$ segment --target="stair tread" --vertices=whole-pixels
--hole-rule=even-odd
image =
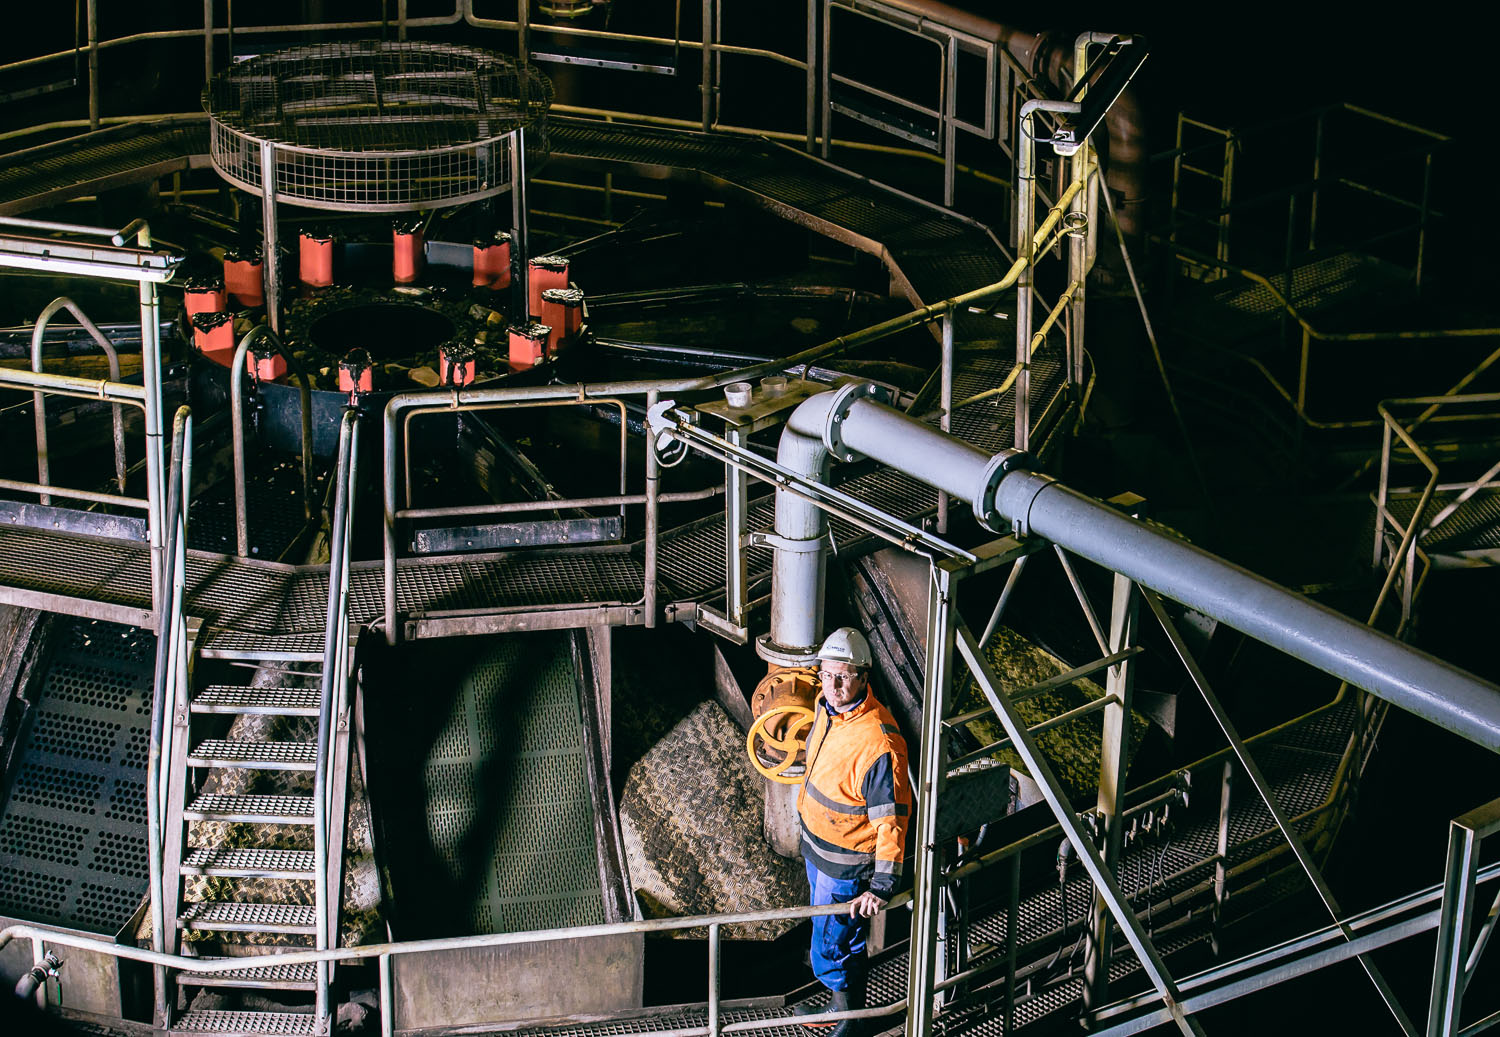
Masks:
[[[232,763],[265,765],[264,769],[310,769],[316,765],[317,749],[315,743],[303,742],[269,741],[261,742],[241,740],[205,739],[189,752],[189,761],[218,761]]]
[[[226,986],[306,984],[310,985],[316,983],[316,967],[314,963],[306,962],[298,964],[278,965],[260,968],[239,968],[215,972],[185,971],[179,974],[179,982],[191,985],[216,986]]]
[[[247,903],[231,901],[196,901],[184,905],[184,909],[178,920],[185,929],[219,929],[233,927],[264,931],[315,932],[318,909],[310,904]]]
[[[309,796],[279,795],[240,795],[207,793],[196,796],[184,812],[184,818],[191,820],[240,820],[255,821],[277,818],[288,819],[289,823],[311,823],[313,816],[313,798]]]
[[[304,873],[309,878],[314,877],[315,857],[313,851],[245,848],[204,847],[190,849],[182,862],[182,869],[191,873],[210,873],[251,872],[259,874],[271,874],[288,877]]]
[[[315,1016],[311,1013],[198,1010],[184,1013],[170,1029],[173,1034],[252,1034],[310,1036],[315,1033]]]
[[[194,712],[247,713],[263,713],[281,715],[317,716],[319,711],[320,693],[319,688],[254,687],[223,685],[213,685],[203,689],[192,698],[191,707]]]

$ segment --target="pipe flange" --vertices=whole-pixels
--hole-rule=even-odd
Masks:
[[[975,517],[984,526],[994,532],[1003,533],[1005,521],[998,511],[996,505],[996,494],[1001,481],[1010,472],[1030,468],[1031,458],[1026,451],[1007,447],[994,455],[989,461],[982,472],[983,488],[979,496],[973,503]],[[1022,523],[1016,522],[1014,531],[1021,536],[1026,535]]]
[[[803,649],[788,648],[777,644],[771,640],[771,634],[765,633],[756,638],[755,645],[756,654],[767,662],[782,666],[795,667],[814,664],[818,661],[817,646]]]
[[[863,455],[846,448],[842,439],[842,425],[852,405],[859,400],[870,399],[876,402],[890,404],[891,394],[888,388],[869,382],[852,382],[836,390],[830,403],[823,435],[824,444],[835,459],[846,463],[864,459]]]

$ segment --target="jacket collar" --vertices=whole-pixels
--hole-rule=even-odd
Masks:
[[[865,714],[874,710],[878,704],[867,682],[865,694],[852,708],[844,712],[838,712],[833,709],[826,699],[820,695],[818,701],[821,707],[835,722],[847,722],[852,721]]]

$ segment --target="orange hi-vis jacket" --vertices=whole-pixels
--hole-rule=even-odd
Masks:
[[[883,899],[890,899],[901,877],[906,834],[910,819],[912,798],[908,777],[906,745],[892,714],[867,690],[865,698],[846,713],[835,713],[820,696],[815,723],[806,748],[807,765],[797,804],[802,826],[802,853],[820,872],[837,879],[869,879],[869,889]]]

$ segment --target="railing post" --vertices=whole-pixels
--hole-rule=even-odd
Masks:
[[[951,208],[955,203],[956,171],[956,143],[957,139],[956,114],[956,100],[958,52],[957,38],[950,35],[943,53],[945,66],[943,79],[942,126],[944,150],[943,155],[944,176],[943,191],[944,205]]]
[[[714,86],[713,75],[714,37],[713,31],[714,17],[714,0],[702,0],[701,9],[701,33],[702,41],[701,64],[701,130],[706,133],[712,127]]]
[[[1420,291],[1424,271],[1426,238],[1430,207],[1430,195],[1433,157],[1430,151],[1424,155],[1423,183],[1419,213],[1418,245],[1414,276],[1415,285]]]
[[[936,837],[938,800],[947,769],[945,720],[951,695],[956,623],[954,599],[959,573],[947,563],[938,562],[929,569],[926,674],[923,701],[917,813],[911,836],[915,860],[913,916],[910,941],[906,1037],[927,1037],[931,1033],[939,915],[942,905],[941,850]]]
[[[821,157],[827,160],[830,156],[831,144],[831,73],[830,56],[831,34],[831,7],[826,1],[823,5],[822,27],[821,68],[821,86],[819,92],[821,107]]]
[[[658,609],[657,566],[659,519],[660,467],[652,438],[648,435],[646,447],[645,470],[645,540],[643,554],[644,581],[643,592],[644,624],[648,629],[656,626]],[[648,413],[659,403],[659,390],[652,388],[646,394]]]
[[[720,999],[720,924],[715,922],[708,925],[708,986],[707,1017],[708,1037],[719,1037],[721,1025]]]
[[[725,463],[726,490],[725,501],[726,597],[725,606],[726,618],[734,625],[744,628],[746,621],[746,594],[747,572],[745,549],[745,538],[748,531],[748,474],[739,467]],[[727,428],[725,435],[728,442],[737,447],[743,446],[744,438],[737,428]]]
[[[1222,770],[1214,876],[1213,929],[1211,939],[1212,950],[1217,955],[1223,952],[1220,942],[1225,904],[1228,896],[1227,883],[1228,864],[1227,859],[1233,783],[1233,760],[1226,759]]]
[[[1029,403],[1030,375],[1030,348],[1032,317],[1032,288],[1034,280],[1035,246],[1033,238],[1035,163],[1032,129],[1034,117],[1029,103],[1023,106],[1019,121],[1017,155],[1015,240],[1018,260],[1024,263],[1016,282],[1016,362],[1019,371],[1014,388],[1014,447],[1019,450],[1028,450],[1030,424]]]
[[[1463,996],[1467,982],[1466,963],[1476,888],[1480,841],[1500,828],[1500,800],[1496,800],[1451,822],[1438,930],[1437,945],[1427,1023],[1427,1037],[1453,1037],[1458,1031]]]
[[[818,0],[807,0],[806,19],[806,91],[804,115],[806,140],[805,149],[810,155],[815,149],[817,132],[818,78],[817,44],[818,38]]]
[[[214,44],[213,40],[214,30],[213,12],[214,0],[204,0],[204,54],[205,84],[211,83],[214,73]]]
[[[1085,315],[1085,293],[1089,263],[1089,239],[1094,232],[1093,223],[1094,213],[1091,208],[1088,186],[1091,174],[1092,145],[1086,141],[1071,159],[1073,180],[1079,187],[1069,204],[1070,213],[1080,213],[1088,225],[1087,230],[1081,232],[1076,228],[1069,238],[1068,250],[1069,282],[1074,288],[1069,307],[1067,346],[1068,381],[1075,390],[1083,385],[1083,370]]]
[[[939,427],[945,433],[951,431],[953,404],[953,389],[955,356],[953,311],[951,307],[944,311],[941,324],[940,401]],[[949,497],[947,493],[938,491],[936,526],[938,533],[946,535],[948,528]]]
[[[88,82],[88,103],[90,130],[98,130],[100,126],[99,40],[98,33],[97,0],[87,0],[86,16],[87,20],[88,62],[89,73]]]
[[[1122,844],[1122,827],[1118,822],[1129,759],[1130,716],[1134,673],[1134,659],[1126,659],[1109,668],[1106,679],[1106,696],[1115,700],[1104,708],[1099,783],[1096,811],[1102,830],[1102,858],[1106,868],[1112,872],[1118,865]],[[1103,1003],[1107,993],[1112,924],[1108,902],[1097,890],[1090,918],[1091,930],[1084,967],[1083,1004],[1085,1013]],[[1122,651],[1134,640],[1138,602],[1133,581],[1117,573],[1113,576],[1113,592],[1108,645],[1109,655]]]

